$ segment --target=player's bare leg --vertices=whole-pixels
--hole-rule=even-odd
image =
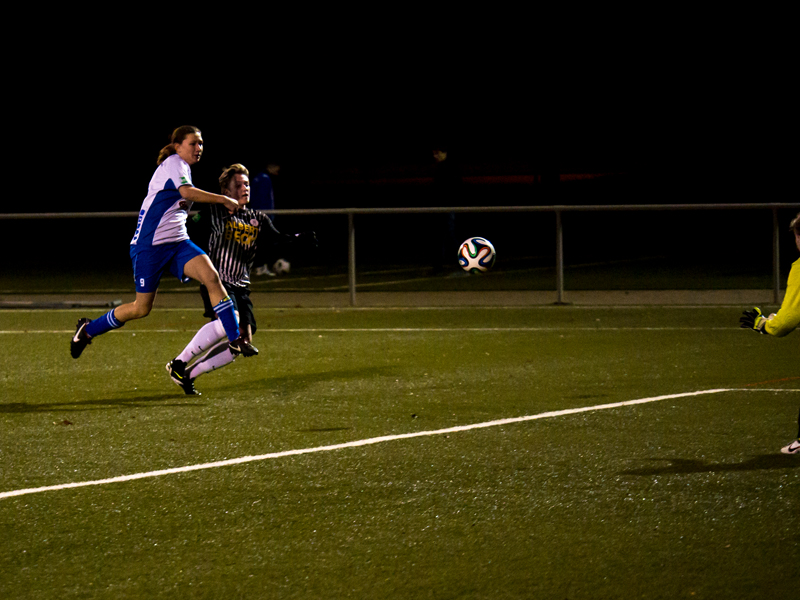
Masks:
[[[119,322],[123,323],[132,320],[143,318],[149,315],[152,310],[157,292],[151,292],[145,293],[137,292],[135,301],[121,305],[114,310],[114,315]]]
[[[154,303],[156,292],[151,293],[137,293],[136,298],[133,303],[127,303],[115,308],[99,318],[93,321],[87,318],[81,318],[78,322],[75,335],[71,338],[70,351],[73,358],[78,358],[94,337],[112,329],[117,329],[121,327],[128,321],[145,317],[151,312]]]
[[[222,284],[217,271],[214,267],[207,255],[199,255],[188,261],[184,267],[184,274],[189,277],[201,283],[207,288],[212,306],[216,306],[227,297],[227,293]]]

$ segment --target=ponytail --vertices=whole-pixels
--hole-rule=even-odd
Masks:
[[[172,144],[168,144],[161,149],[159,153],[157,161],[157,165],[159,165],[171,155],[177,152]]]

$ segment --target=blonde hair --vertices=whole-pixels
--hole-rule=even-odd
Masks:
[[[242,174],[249,177],[249,171],[245,166],[239,163],[236,163],[225,168],[219,178],[219,183],[221,191],[223,194],[227,192],[228,186],[230,182],[236,174]]]
[[[798,213],[798,214],[793,220],[790,224],[790,228],[797,234],[800,234],[800,213]]]
[[[191,126],[182,126],[175,129],[170,136],[170,143],[162,148],[159,153],[157,161],[157,165],[159,165],[170,156],[177,153],[175,148],[175,144],[181,144],[188,135],[194,134],[201,135],[201,131],[197,127]]]

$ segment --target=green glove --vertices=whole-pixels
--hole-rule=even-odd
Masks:
[[[768,319],[764,317],[761,311],[758,307],[754,307],[754,309],[750,311],[744,311],[742,316],[740,319],[740,328],[752,329],[763,334],[768,334],[765,329],[765,325]]]

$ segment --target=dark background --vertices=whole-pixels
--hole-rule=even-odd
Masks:
[[[745,115],[728,120],[728,106],[708,107],[700,97],[695,104],[677,104],[662,96],[654,100],[628,80],[580,81],[551,94],[532,85],[486,87],[486,82],[476,82],[461,95],[440,96],[434,90],[404,87],[401,81],[358,82],[332,74],[307,84],[269,79],[269,73],[242,84],[241,91],[219,91],[212,87],[186,93],[116,81],[60,97],[51,103],[36,95],[33,110],[10,111],[16,144],[43,174],[34,199],[7,202],[4,212],[138,210],[155,166],[155,158],[174,128],[187,123],[201,127],[205,141],[204,159],[192,169],[196,186],[214,191],[221,168],[238,161],[257,171],[270,161],[282,165],[282,174],[275,184],[279,208],[426,205],[417,188],[396,188],[401,183],[421,183],[432,174],[431,148],[444,145],[468,185],[481,184],[479,189],[465,189],[464,204],[572,203],[613,204],[771,202],[787,198],[781,188],[788,175],[788,160],[768,121],[756,125]],[[608,180],[554,185],[543,195],[542,183],[556,182],[566,174],[615,174],[613,186]],[[362,197],[364,183],[372,184],[368,198]],[[521,191],[519,182],[530,183]]]
[[[343,37],[265,37],[259,48],[243,52],[233,43],[176,33],[136,48],[69,35],[40,62],[9,60],[8,101],[5,110],[7,195],[1,213],[138,211],[159,152],[177,125],[200,126],[205,140],[204,157],[193,169],[194,184],[214,192],[223,166],[240,161],[254,172],[270,161],[282,165],[275,186],[277,208],[549,205],[556,204],[670,204],[794,202],[788,102],[787,83],[725,49],[683,61],[667,48],[651,52],[639,45],[621,45],[608,53],[609,39],[591,40],[574,55],[567,41],[542,53],[528,35],[495,47],[433,45],[406,35],[379,46],[377,29],[369,43],[342,45]],[[577,260],[671,253],[708,258],[759,253],[759,263],[770,262],[771,215],[708,211],[700,213],[627,213],[565,217],[567,251]],[[81,264],[108,262],[128,266],[127,247],[134,225],[118,220],[2,222],[3,251],[17,252],[18,260],[40,261],[57,247]],[[459,217],[457,236],[483,235],[495,241],[505,257],[553,252],[554,218],[549,215]],[[405,258],[401,241],[425,241],[436,227],[425,217],[358,219],[359,264]],[[276,218],[276,223],[286,231],[318,230],[326,258],[343,259],[346,249],[344,217]],[[432,147],[444,146],[463,183],[448,203],[434,193]],[[783,260],[796,256],[785,235]]]
[[[268,19],[246,21],[247,35],[229,38],[227,30],[151,28],[126,34],[124,21],[114,28],[81,27],[70,21],[35,36],[39,53],[22,44],[6,63],[6,96],[3,110],[8,172],[24,164],[35,170],[33,194],[8,199],[2,212],[139,210],[160,149],[177,126],[191,124],[202,128],[206,144],[204,159],[192,170],[196,185],[213,190],[222,167],[240,161],[255,171],[271,160],[283,167],[276,189],[279,208],[413,205],[426,205],[423,188],[397,185],[425,181],[432,171],[431,147],[444,145],[471,188],[464,190],[465,202],[479,204],[770,202],[782,199],[795,167],[786,143],[791,136],[788,84],[744,44],[731,38],[699,50],[690,37],[661,39],[656,33],[605,24],[592,33],[568,32],[554,41],[537,28],[513,28],[514,14],[505,15],[495,36],[487,23],[477,31],[426,15],[387,15],[342,29],[343,14],[316,26],[274,14]],[[616,173],[612,186],[607,178],[547,187],[563,174]],[[372,185],[367,195],[360,186]]]
[[[201,128],[206,146],[202,160],[192,169],[196,186],[217,192],[216,179],[224,166],[239,161],[255,171],[274,161],[282,166],[281,177],[276,180],[276,199],[281,209],[313,206],[352,207],[353,196],[365,182],[373,185],[371,200],[359,199],[358,204],[371,206],[426,205],[427,201],[415,202],[419,188],[410,188],[402,200],[397,198],[395,186],[407,183],[427,183],[433,172],[432,147],[443,145],[467,184],[493,182],[491,193],[483,192],[481,204],[507,204],[505,196],[522,175],[531,188],[562,173],[609,173],[640,178],[650,171],[665,184],[663,157],[645,160],[646,125],[612,107],[585,107],[584,114],[552,111],[536,103],[533,92],[508,99],[451,105],[434,97],[424,102],[391,95],[389,91],[332,81],[328,86],[292,87],[291,94],[272,101],[267,93],[257,94],[245,90],[241,98],[214,102],[205,97],[187,101],[146,96],[135,99],[125,92],[101,93],[103,97],[60,104],[57,129],[42,133],[55,160],[47,169],[61,184],[57,194],[43,194],[39,201],[40,209],[78,211],[139,209],[160,148],[167,143],[173,128],[188,123]],[[616,199],[603,197],[594,199],[598,204]],[[343,95],[329,97],[337,88]]]

